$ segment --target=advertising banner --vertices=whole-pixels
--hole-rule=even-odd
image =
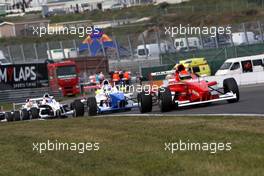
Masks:
[[[47,65],[44,63],[36,63],[32,64],[21,64],[1,65],[0,68],[0,90],[13,89],[33,88],[46,87],[48,86],[48,80]]]

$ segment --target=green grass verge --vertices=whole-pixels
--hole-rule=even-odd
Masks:
[[[1,108],[5,111],[9,111],[13,109],[13,104],[11,103],[0,103],[0,108]]]
[[[36,175],[45,176],[47,175],[96,176],[104,175],[109,176],[125,175],[138,176],[146,176],[185,175],[218,176],[228,175],[236,176],[261,175],[264,170],[264,152],[263,148],[264,144],[264,120],[260,118],[245,118],[239,117],[235,118],[221,117],[161,117],[157,118],[135,117],[115,117],[107,118],[100,117],[96,118],[82,118],[44,121],[30,121],[7,123],[2,123],[0,129],[0,158],[1,162],[0,169],[2,175]],[[172,154],[164,150],[164,142],[177,142],[181,139],[182,141],[203,142],[232,142],[232,151],[220,151],[215,154],[211,154],[205,151],[201,152],[195,151],[176,152]],[[63,142],[96,142],[100,143],[100,147],[99,151],[87,151],[83,154],[79,154],[75,151],[47,151],[41,154],[32,150],[32,142],[44,142],[48,140]]]

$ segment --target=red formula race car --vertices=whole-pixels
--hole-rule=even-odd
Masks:
[[[223,81],[223,87],[221,88],[217,87],[217,81],[208,82],[197,76],[193,74],[187,72],[184,67],[180,67],[182,68],[175,71],[168,71],[162,72],[152,73],[152,76],[156,76],[163,75],[170,73],[167,80],[167,84],[163,84],[157,91],[150,90],[148,91],[144,91],[138,94],[138,102],[139,108],[141,113],[152,112],[152,105],[158,104],[161,112],[165,112],[170,111],[177,108],[201,104],[208,104],[214,102],[223,101],[225,100],[230,103],[239,102],[239,89],[237,84],[234,78],[228,78]]]

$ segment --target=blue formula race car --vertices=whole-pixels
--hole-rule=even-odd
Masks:
[[[138,103],[134,102],[132,97],[134,93],[125,93],[121,91],[115,86],[112,87],[109,82],[110,81],[104,80],[101,88],[96,91],[96,95],[93,97],[89,97],[86,99],[88,115],[92,116],[106,112],[118,112],[127,110],[131,110],[132,108],[136,108],[138,107]]]

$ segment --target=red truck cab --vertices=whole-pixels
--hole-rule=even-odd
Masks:
[[[79,80],[79,79],[78,75],[79,71],[75,62],[70,60],[66,60],[68,61],[62,61],[51,63],[50,63],[47,65],[48,69],[49,80],[49,84],[52,90],[52,91],[57,90],[61,91],[63,96],[65,96],[76,95],[80,93]]]

